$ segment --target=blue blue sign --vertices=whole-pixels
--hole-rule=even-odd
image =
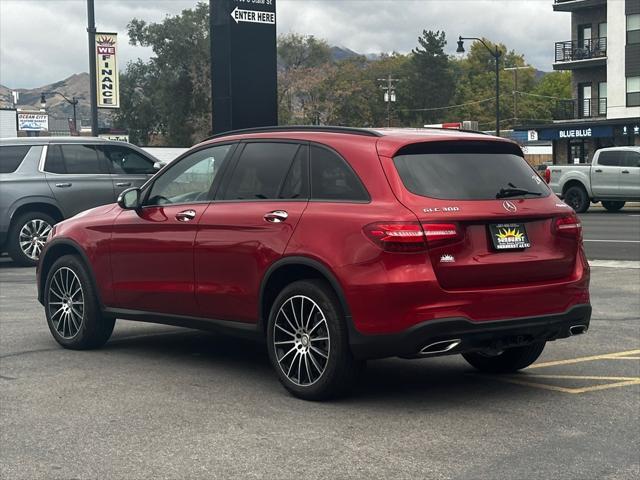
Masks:
[[[550,128],[538,130],[538,136],[539,140],[547,140],[578,139],[591,138],[614,137],[613,126],[593,126],[591,127],[586,126],[579,128]]]

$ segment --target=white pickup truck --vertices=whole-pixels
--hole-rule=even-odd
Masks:
[[[625,202],[640,201],[640,147],[613,147],[596,150],[591,164],[575,165],[550,165],[545,172],[545,179],[553,191],[578,213],[583,213],[589,208],[590,202],[600,202],[609,211],[614,212],[624,208]]]

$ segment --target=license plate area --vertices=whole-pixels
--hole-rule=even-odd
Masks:
[[[529,248],[531,245],[526,230],[525,225],[521,223],[506,223],[504,224],[490,224],[489,227],[491,237],[494,249],[498,251],[511,250],[520,250]]]

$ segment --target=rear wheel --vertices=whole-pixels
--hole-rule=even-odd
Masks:
[[[111,336],[116,319],[103,315],[100,309],[98,299],[85,265],[77,256],[67,255],[58,259],[49,270],[45,285],[44,296],[46,319],[52,335],[59,344],[66,348],[79,350],[97,348],[105,344]]]
[[[525,368],[534,363],[540,356],[545,346],[545,342],[539,342],[527,346],[517,347],[507,349],[496,355],[486,354],[477,352],[462,354],[467,362],[480,371],[490,373],[511,373]]]
[[[589,199],[587,193],[583,187],[575,185],[571,187],[565,192],[564,197],[564,202],[568,205],[572,207],[577,213],[583,213],[587,211],[589,207]]]
[[[363,367],[363,363],[354,360],[349,347],[347,329],[341,307],[333,291],[323,282],[316,280],[297,281],[288,286],[278,295],[271,309],[267,333],[269,357],[281,383],[292,394],[305,400],[320,400],[338,396],[347,392],[352,385]]]
[[[7,250],[12,259],[20,266],[34,266],[36,265],[45,242],[52,227],[56,222],[51,216],[41,212],[29,212],[19,216],[13,223],[8,234],[7,245]]]
[[[602,201],[602,204],[604,208],[610,212],[616,212],[620,210],[624,207],[625,203],[624,201]]]

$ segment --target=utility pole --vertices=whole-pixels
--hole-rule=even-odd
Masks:
[[[98,118],[97,95],[97,75],[96,52],[95,38],[96,30],[95,23],[94,0],[87,0],[87,4],[88,26],[87,26],[89,50],[90,91],[91,113],[91,132],[92,136],[98,136]]]
[[[391,102],[396,102],[396,82],[400,82],[400,79],[392,78],[392,74],[390,72],[386,78],[382,78],[376,79],[380,82],[384,82],[380,88],[385,91],[384,96],[384,100],[387,104],[387,127],[391,127]]]
[[[517,101],[518,97],[517,98],[518,92],[518,70],[530,69],[534,67],[528,66],[522,66],[518,67],[507,67],[503,69],[506,71],[514,71],[514,90],[512,91],[513,95],[514,107],[514,112],[513,116],[514,116],[513,124],[516,125],[518,118],[518,105]]]

